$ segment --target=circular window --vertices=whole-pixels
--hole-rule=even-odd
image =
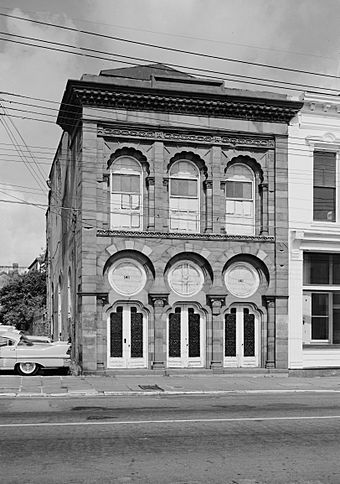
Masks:
[[[225,284],[229,292],[233,295],[241,298],[245,298],[250,296],[254,294],[257,290],[259,285],[259,276],[257,272],[250,264],[244,263],[235,263],[230,266],[227,270],[224,277]]]
[[[168,277],[168,281],[171,288],[175,293],[181,296],[191,296],[197,294],[201,289],[203,285],[204,279],[203,273],[199,267],[192,263],[186,262],[180,262],[173,267],[170,271]]]
[[[147,279],[145,271],[142,265],[136,261],[128,260],[119,260],[111,268],[108,276],[110,284],[115,291],[121,295],[130,296],[134,295],[141,291],[144,287]]]

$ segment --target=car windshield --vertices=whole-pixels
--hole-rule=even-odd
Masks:
[[[10,339],[6,337],[0,336],[0,347],[9,346],[10,346],[14,345],[14,341],[13,341]]]
[[[33,342],[30,341],[23,336],[22,335],[18,344],[18,345],[23,346],[33,346]]]

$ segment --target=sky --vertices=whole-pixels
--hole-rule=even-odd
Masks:
[[[273,80],[285,81],[285,92],[293,96],[299,95],[303,89],[313,90],[324,88],[339,90],[340,58],[340,0],[60,0],[1,0],[0,5],[0,266],[16,264],[28,267],[45,248],[45,218],[48,188],[46,183],[55,152],[62,133],[56,122],[57,111],[68,79],[79,79],[83,73],[98,74],[100,70],[128,66],[107,55],[92,52],[93,57],[75,55],[69,52],[85,53],[84,48],[133,57],[146,60],[124,59],[128,62],[143,63],[158,62],[180,66],[189,73],[201,75],[196,69],[211,70],[210,76],[225,79],[226,86],[273,91]],[[238,62],[168,51],[111,39],[103,36],[110,36],[214,56],[237,60]],[[41,21],[66,27],[70,30],[33,23],[27,20]],[[80,30],[100,33],[101,37],[81,33]],[[326,74],[333,77],[324,77],[295,71]],[[265,64],[271,67],[255,66],[249,63]],[[62,52],[42,47],[66,50]],[[25,21],[8,16],[23,17]],[[25,42],[36,46],[19,44]]]

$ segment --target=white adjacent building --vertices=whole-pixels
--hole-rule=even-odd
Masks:
[[[304,97],[304,106],[291,123],[289,137],[289,227],[290,231],[289,242],[290,263],[289,278],[289,369],[340,368],[340,169],[340,97],[306,93]]]

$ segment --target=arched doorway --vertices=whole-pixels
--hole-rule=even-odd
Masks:
[[[107,341],[107,349],[108,353],[107,364],[107,368],[146,368],[148,364],[148,321],[147,314],[137,304],[127,303],[123,303],[117,305],[114,311],[110,312],[108,320]]]
[[[260,324],[261,320],[259,312],[254,309],[252,305],[245,303],[241,304],[233,304],[224,315],[224,367],[258,367],[261,361],[260,354]]]
[[[168,314],[167,335],[167,363],[168,367],[188,368],[193,367],[205,367],[206,339],[206,319],[204,313],[192,304],[182,303],[174,306],[172,311]]]

